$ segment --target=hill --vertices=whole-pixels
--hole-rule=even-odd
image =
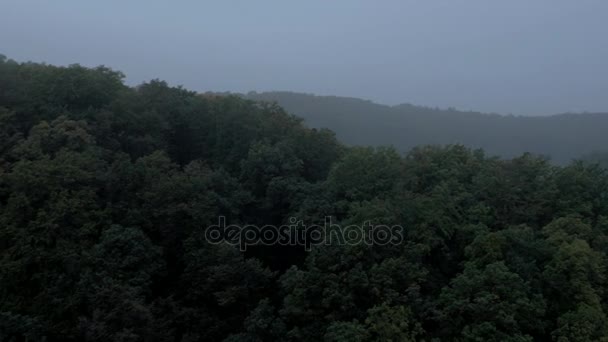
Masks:
[[[335,131],[338,139],[349,145],[392,145],[404,153],[417,145],[432,144],[461,144],[473,148],[482,148],[489,154],[509,158],[528,152],[547,156],[557,163],[564,164],[582,155],[605,149],[608,144],[608,115],[601,113],[567,114],[539,117],[509,116],[424,107],[407,104],[392,106],[383,105],[362,99],[332,96],[318,96],[307,94],[288,92],[269,92],[261,93],[249,92],[246,97],[254,100],[276,102],[288,111],[304,119],[310,127],[325,127]]]
[[[122,73],[106,68],[64,67],[13,61],[0,56],[0,341],[92,342],[279,341],[603,341],[608,334],[608,171],[579,161],[560,167],[530,153],[505,161],[461,146],[418,146],[403,156],[393,148],[349,147],[340,144],[330,130],[309,128],[277,105],[262,104],[235,96],[204,96],[156,79],[132,88],[124,84]],[[352,111],[360,104],[362,113],[374,104],[352,100]],[[477,113],[471,118],[489,118]]]

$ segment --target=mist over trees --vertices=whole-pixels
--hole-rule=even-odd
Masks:
[[[604,113],[562,114],[550,116],[511,116],[460,111],[453,109],[445,110],[404,104],[395,106],[380,105],[369,101],[353,98],[330,96],[319,96],[288,92],[271,92],[259,93],[251,92],[244,96],[249,99],[261,101],[276,102],[288,111],[304,119],[306,124],[312,127],[322,127],[332,129],[342,142],[353,145],[392,145],[400,151],[405,152],[418,145],[431,144],[462,144],[471,148],[482,148],[490,155],[512,158],[527,152],[550,157],[552,161],[563,165],[586,154],[608,150],[608,115]]]
[[[309,128],[280,106],[229,96],[201,95],[156,79],[133,88],[124,85],[122,73],[107,68],[63,67],[13,61],[2,56],[0,64],[0,341],[596,341],[608,338],[608,258],[608,173],[595,163],[573,162],[561,167],[528,152],[506,160],[461,145],[417,146],[404,155],[392,147],[343,146],[330,130]],[[229,244],[210,244],[205,238],[205,230],[221,216],[233,224],[282,225],[292,217],[321,225],[327,216],[342,226],[376,223],[405,227],[404,241],[399,244],[318,245],[307,251],[301,246],[259,246],[243,252]],[[472,118],[507,123],[529,120],[468,114]],[[305,109],[320,120],[346,120],[344,110],[331,117]],[[353,100],[353,117],[367,112],[362,102]],[[604,119],[598,116],[585,116],[599,119],[586,136],[591,141]],[[541,120],[576,121],[572,115]],[[398,133],[397,127],[387,127],[387,135]]]

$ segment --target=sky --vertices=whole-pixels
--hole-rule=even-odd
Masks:
[[[163,1],[113,0],[96,1],[76,0],[0,0],[0,53],[18,61],[31,61],[62,65],[77,63],[87,66],[105,65],[125,73],[127,84],[135,85],[156,78],[197,91],[227,91],[238,92],[283,90],[328,95],[358,97],[386,104],[409,103],[437,107],[521,115],[543,115],[567,112],[608,112],[608,0],[367,0],[308,0],[304,1],[274,0]]]

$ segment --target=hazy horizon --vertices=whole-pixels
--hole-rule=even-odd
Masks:
[[[125,73],[127,83],[133,85],[156,78],[197,91],[238,92],[288,91],[360,98],[387,105],[406,103],[424,106],[520,115],[545,115],[569,112],[608,112],[608,46],[605,42],[608,24],[604,19],[608,3],[599,1],[515,1],[495,3],[474,0],[439,3],[415,1],[389,1],[383,2],[343,1],[327,2],[318,0],[295,4],[281,1],[187,2],[176,3],[153,1],[86,3],[73,0],[54,2],[31,0],[7,0],[0,7],[0,28],[5,34],[0,43],[0,53],[12,59],[62,65],[77,63],[87,66],[105,65]]]

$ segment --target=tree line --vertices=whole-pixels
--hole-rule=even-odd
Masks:
[[[287,92],[271,92],[259,93],[251,92],[243,96],[248,99],[276,102],[290,112],[304,118],[306,123],[312,127],[326,127],[335,131],[340,141],[352,145],[392,145],[401,152],[406,152],[417,145],[436,144],[462,144],[473,149],[482,148],[489,155],[496,155],[505,158],[512,158],[528,152],[546,156],[556,163],[564,165],[587,154],[608,152],[608,136],[604,133],[608,127],[608,113],[599,113],[561,114],[549,116],[533,117],[491,114],[468,111],[460,111],[453,108],[443,109],[417,106],[409,104],[390,106],[382,105],[361,99],[331,96],[317,96],[306,94]]]
[[[122,73],[104,67],[60,66],[18,62],[2,57],[0,66],[0,341],[405,341],[591,341],[607,339],[608,174],[599,164],[580,161],[557,167],[543,157],[526,153],[510,159],[500,159],[461,145],[419,146],[404,154],[387,147],[351,147],[341,144],[329,129],[312,129],[277,105],[230,96],[205,96],[155,80],[133,87],[125,86]],[[258,246],[243,253],[235,246],[207,242],[204,228],[217,223],[219,215],[236,224],[285,225],[291,216],[320,225],[328,216],[344,226],[369,222],[406,227],[403,244],[318,245],[307,251],[301,246]]]

